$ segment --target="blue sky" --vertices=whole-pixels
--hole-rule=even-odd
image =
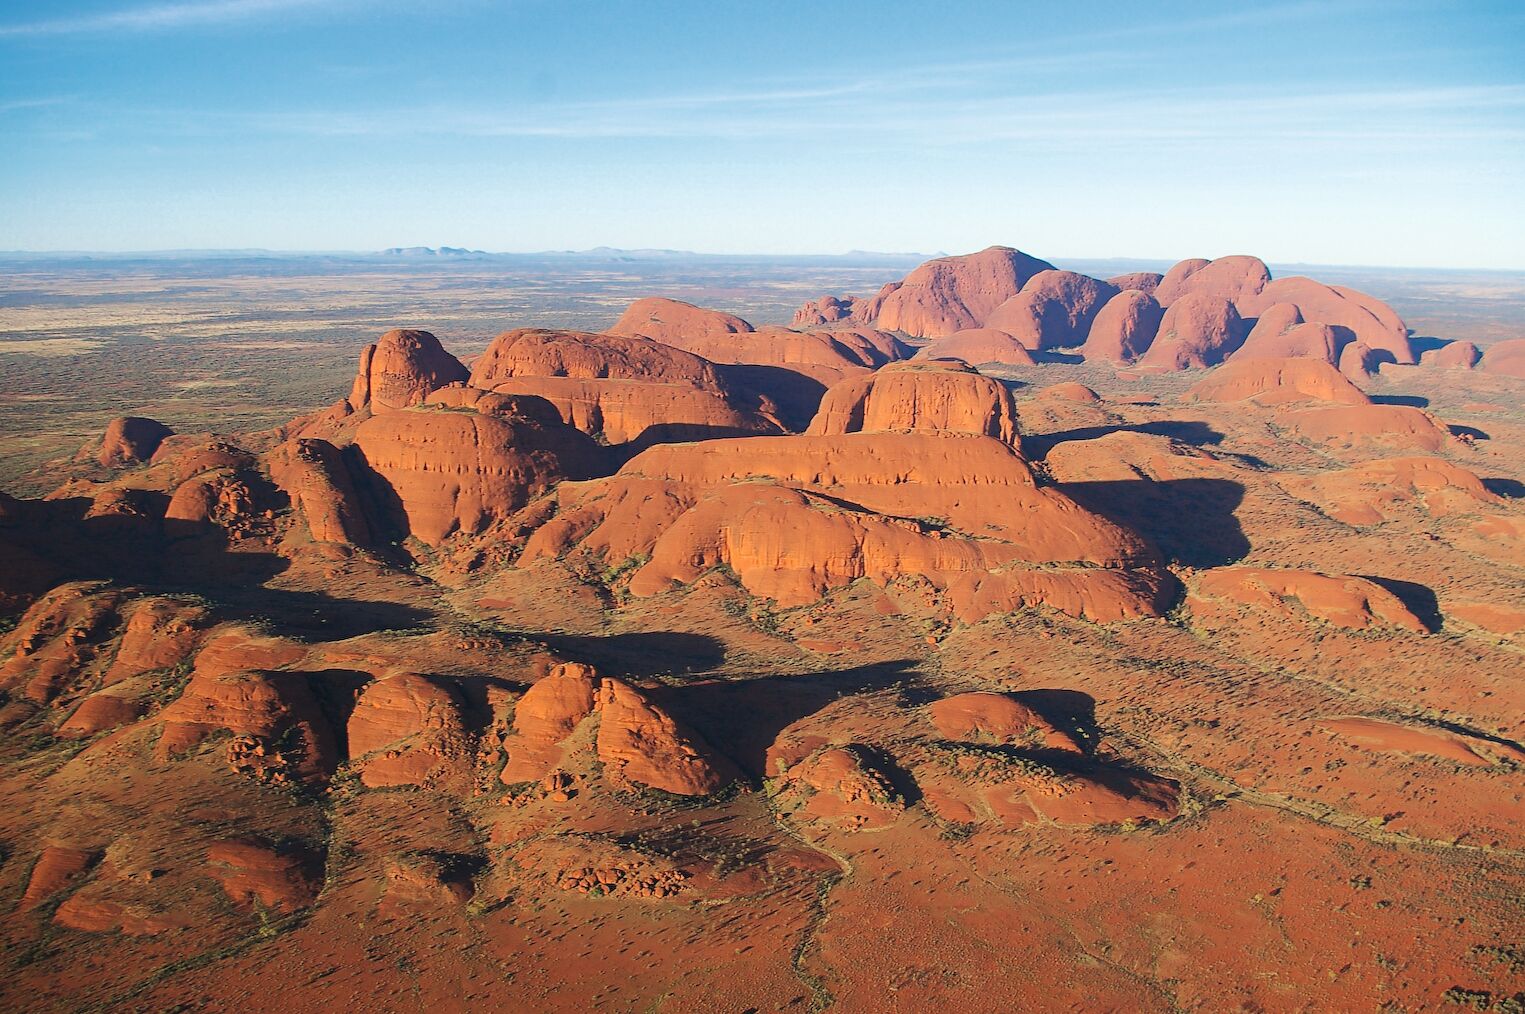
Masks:
[[[518,251],[607,245],[725,252],[966,251],[1001,241],[1047,257],[1177,257],[1247,252],[1283,262],[1525,268],[1525,3],[1342,2],[1237,4],[704,2],[537,0],[6,0],[0,10],[0,248],[128,250],[175,248],[369,249],[417,243]]]

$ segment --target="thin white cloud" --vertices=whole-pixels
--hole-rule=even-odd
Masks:
[[[160,31],[191,27],[224,25],[292,11],[336,6],[349,0],[192,0],[192,2],[156,3],[84,15],[0,26],[0,37],[48,36],[121,31]]]

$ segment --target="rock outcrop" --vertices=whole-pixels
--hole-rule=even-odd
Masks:
[[[972,328],[959,331],[948,337],[935,340],[916,352],[915,359],[955,359],[978,366],[992,363],[1005,365],[1030,366],[1036,362],[1028,348],[1007,332],[994,328]]]
[[[965,364],[944,360],[891,365],[871,374],[844,381],[828,391],[807,433],[820,436],[849,433],[939,431],[992,436],[1014,446],[1018,435],[1015,413],[1010,391],[1000,382],[984,376]]]
[[[617,785],[638,785],[680,795],[699,796],[715,792],[741,777],[732,764],[693,732],[627,684],[617,679],[604,678],[596,699],[601,718],[596,749],[606,776]]]
[[[726,336],[748,333],[754,330],[751,324],[739,317],[719,311],[699,307],[683,301],[660,297],[647,297],[635,301],[625,311],[608,333],[628,337],[642,337],[679,348],[686,348],[688,342],[701,341],[716,343],[727,341]]]
[[[737,388],[707,359],[648,338],[523,328],[498,336],[474,364],[470,379],[472,387],[499,393],[542,398],[554,406],[563,422],[610,444],[644,443],[782,431],[769,403],[754,394]]]
[[[248,671],[194,675],[179,698],[163,709],[155,719],[163,725],[155,756],[164,761],[189,751],[216,733],[229,733],[234,737],[228,748],[228,761],[236,770],[244,770],[258,778],[275,782],[322,781],[332,774],[339,760],[333,733],[303,673]]]
[[[1236,357],[1193,385],[1186,395],[1187,400],[1207,402],[1233,402],[1254,399],[1261,404],[1275,405],[1308,400],[1353,405],[1370,405],[1370,398],[1324,360],[1306,358],[1257,358],[1246,360]]]
[[[1005,301],[984,319],[983,326],[1005,331],[1032,351],[1075,346],[1084,343],[1098,311],[1120,291],[1108,283],[1075,272],[1045,269],[1033,275],[1018,294]]]
[[[1194,294],[1216,300],[1220,299],[1233,303],[1238,311],[1247,316],[1245,305],[1260,294],[1271,281],[1271,275],[1264,262],[1253,256],[1235,255],[1222,257],[1209,261],[1194,259],[1180,262],[1167,272],[1153,294],[1161,305],[1167,308],[1185,296]]]
[[[563,423],[551,407],[539,398],[511,398],[497,405],[494,413],[413,409],[377,415],[357,428],[354,446],[360,463],[386,495],[390,523],[428,545],[438,545],[453,534],[475,535],[524,506],[528,500],[562,479],[586,479],[601,470],[603,453],[586,435]]]
[[[1222,296],[1194,292],[1182,295],[1165,309],[1155,338],[1139,361],[1139,366],[1160,371],[1175,371],[1215,366],[1239,348],[1245,337],[1243,323],[1233,303]]]
[[[170,428],[159,422],[148,418],[127,416],[114,419],[107,425],[97,455],[97,462],[107,468],[143,463],[150,460],[165,438],[172,435]]]
[[[353,409],[368,407],[374,413],[383,413],[419,404],[433,391],[453,383],[461,383],[467,379],[468,371],[456,358],[445,351],[435,336],[427,331],[408,329],[394,329],[383,334],[377,341],[362,351],[356,378],[348,401]]]
[[[1147,351],[1157,335],[1164,311],[1151,295],[1140,289],[1124,289],[1109,300],[1095,315],[1081,352],[1085,360],[1126,364],[1134,362]]]
[[[267,466],[275,483],[285,491],[306,522],[312,538],[317,541],[366,546],[372,543],[372,535],[350,472],[338,448],[324,440],[313,438],[294,438],[278,446],[267,457]]]
[[[1486,373],[1510,377],[1525,378],[1525,339],[1511,339],[1489,345],[1484,352],[1480,361],[1480,368]]]
[[[997,306],[1019,293],[1032,276],[1054,266],[1012,248],[996,246],[973,254],[935,259],[916,268],[900,282],[891,283],[863,304],[859,315],[863,321],[884,329],[921,337],[943,337],[965,329],[982,326]]]
[[[1469,341],[1451,341],[1437,349],[1433,349],[1423,353],[1420,358],[1421,365],[1442,369],[1457,370],[1470,370],[1475,368],[1483,356],[1477,345]]]
[[[1361,292],[1340,286],[1328,286],[1300,275],[1270,281],[1254,296],[1238,300],[1238,310],[1245,318],[1258,318],[1280,303],[1296,306],[1304,321],[1327,325],[1335,329],[1341,345],[1351,341],[1359,341],[1389,362],[1411,364],[1416,362],[1404,323],[1385,303]]]
[[[500,779],[507,784],[538,781],[553,769],[561,751],[561,745],[594,709],[599,680],[592,667],[576,663],[564,663],[556,666],[529,688],[519,700],[514,708],[513,733],[504,743],[508,758]]]
[[[1294,615],[1286,600],[1294,598],[1307,614],[1334,625],[1354,629],[1388,625],[1422,634],[1427,628],[1396,595],[1366,578],[1325,575],[1308,571],[1253,568],[1222,568],[1199,573],[1187,604],[1198,618],[1206,622],[1232,622],[1240,609],[1247,607],[1282,616]]]
[[[361,782],[368,787],[414,786],[427,787],[470,773],[471,747],[460,698],[447,684],[416,673],[398,673],[369,683],[360,693],[347,724],[348,748],[352,763],[359,767]]]

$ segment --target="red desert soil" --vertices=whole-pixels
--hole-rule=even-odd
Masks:
[[[177,434],[145,417],[121,417],[52,469],[59,489],[40,500],[0,496],[0,1005],[13,1010],[485,1009],[582,1011],[1517,1010],[1525,999],[1525,388],[1516,341],[1417,357],[1401,319],[1372,296],[1302,278],[1277,279],[1253,256],[1183,261],[1168,272],[1093,279],[999,246],[928,263],[872,295],[818,297],[782,328],[660,297],[638,300],[605,332],[516,327],[465,366],[425,330],[389,331],[362,355],[349,395],[269,431]]]

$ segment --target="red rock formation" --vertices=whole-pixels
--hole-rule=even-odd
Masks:
[[[1476,367],[1481,358],[1482,354],[1477,345],[1469,341],[1452,341],[1439,348],[1424,352],[1420,358],[1421,364],[1441,369],[1471,370]]]
[[[235,744],[263,751],[259,756],[269,758],[272,770],[288,766],[294,779],[320,780],[330,775],[339,760],[330,728],[313,696],[305,675],[291,672],[236,672],[216,675],[195,674],[179,698],[166,707],[156,718],[164,726],[155,753],[162,761],[197,747],[205,739],[217,732],[233,733]],[[238,744],[239,737],[253,742]],[[275,780],[289,780],[280,775]]]
[[[553,768],[560,753],[560,745],[593,710],[598,683],[596,674],[592,667],[574,662],[556,666],[528,689],[515,706],[513,723],[514,735],[504,743],[509,758],[500,778],[506,785],[540,780]]]
[[[827,295],[807,302],[793,315],[792,324],[797,327],[809,327],[862,320],[861,313],[866,301],[851,297],[841,297]]]
[[[1346,332],[1341,342],[1352,339],[1363,343],[1374,352],[1400,364],[1412,364],[1415,360],[1404,323],[1385,303],[1363,293],[1344,287],[1324,285],[1306,277],[1294,276],[1269,282],[1256,296],[1239,300],[1239,309],[1245,317],[1259,317],[1280,303],[1296,305],[1304,321],[1328,325]]]
[[[1006,694],[973,692],[940,699],[927,706],[928,717],[941,735],[953,740],[986,741],[1036,746],[1076,752],[1080,752],[1080,747],[1072,736],[1056,727],[1041,715]]]
[[[1279,479],[1280,484],[1295,496],[1317,505],[1324,513],[1344,523],[1354,525],[1377,525],[1398,516],[1408,507],[1419,506],[1434,517],[1473,513],[1501,505],[1502,499],[1490,491],[1475,473],[1436,457],[1402,457],[1365,462],[1349,469],[1306,476],[1286,476]]]
[[[1163,305],[1182,292],[1185,282],[1192,274],[1208,266],[1212,262],[1204,258],[1191,258],[1175,263],[1163,276],[1151,294]],[[1168,298],[1164,300],[1160,299],[1162,289],[1167,293]]]
[[[694,733],[650,701],[643,694],[617,679],[604,679],[596,700],[601,716],[596,748],[606,776],[617,785],[640,785],[680,795],[708,795],[739,779],[736,768]]]
[[[936,259],[919,266],[901,281],[887,285],[863,306],[860,318],[881,328],[922,337],[944,337],[964,329],[982,326],[996,307],[1018,293],[1032,276],[1054,266],[1011,248],[995,246],[974,254]]]
[[[1295,615],[1285,600],[1294,598],[1308,614],[1334,625],[1355,629],[1388,625],[1423,634],[1427,628],[1394,594],[1369,580],[1360,577],[1332,576],[1307,571],[1246,568],[1220,568],[1199,573],[1187,603],[1200,620],[1232,622],[1244,606],[1284,616]]]
[[[173,433],[168,427],[152,419],[131,416],[113,419],[106,428],[97,456],[98,463],[108,468],[140,463],[150,460],[162,441]]]
[[[1005,331],[1032,350],[1077,346],[1084,342],[1098,311],[1120,291],[1108,283],[1078,273],[1058,270],[1044,270],[1033,275],[1018,294],[1005,301],[984,319],[984,326]]]
[[[1493,344],[1487,347],[1480,362],[1480,368],[1486,373],[1512,377],[1525,378],[1525,339],[1511,339]]]
[[[75,582],[59,586],[32,604],[21,617],[13,630],[0,641],[9,656],[0,661],[0,689],[19,690],[19,696],[38,704],[47,704],[67,688],[77,683],[91,665],[102,657],[117,626],[123,593],[91,582]]]
[[[953,359],[976,365],[992,363],[1023,366],[1034,365],[1036,361],[1027,347],[1006,332],[993,328],[972,328],[959,331],[948,337],[935,340],[915,353],[915,359]]]
[[[43,849],[31,872],[20,906],[21,911],[32,911],[76,881],[96,862],[100,854],[98,850],[59,844],[48,844]]]
[[[1139,366],[1162,371],[1173,371],[1213,366],[1220,363],[1240,346],[1245,336],[1242,322],[1232,302],[1220,296],[1188,293],[1175,300],[1165,311],[1155,339],[1139,362]]]
[[[362,463],[395,497],[394,521],[425,544],[437,545],[455,533],[476,534],[523,506],[530,499],[563,478],[585,479],[599,470],[602,454],[585,435],[563,424],[548,424],[543,409],[530,404],[518,415],[419,410],[392,412],[370,419],[356,430],[355,446]]]
[[[1335,328],[1325,324],[1304,322],[1300,309],[1293,304],[1279,303],[1269,308],[1258,318],[1241,348],[1232,355],[1235,360],[1256,359],[1312,358],[1334,364],[1339,362],[1339,353],[1345,342]]]
[[[1102,361],[1123,364],[1131,363],[1144,354],[1155,339],[1164,311],[1150,294],[1138,289],[1124,289],[1109,300],[1095,315],[1080,354],[1088,361]]]
[[[312,905],[322,886],[321,861],[300,848],[278,849],[258,842],[231,840],[215,843],[206,852],[207,871],[222,887],[230,900],[239,905],[253,905],[284,912],[292,912]]]
[[[1013,445],[1017,439],[1015,412],[1009,390],[1002,383],[984,376],[967,365],[945,360],[890,365],[874,373],[844,381],[829,390],[807,432],[812,435],[872,432],[946,431],[991,436]]]
[[[444,350],[435,336],[424,330],[396,329],[387,332],[361,352],[359,367],[349,400],[350,405],[357,410],[369,406],[373,413],[387,412],[419,404],[433,391],[452,383],[465,382],[469,373],[460,362]]]
[[[792,815],[795,820],[824,820],[848,830],[879,829],[894,823],[905,810],[905,803],[897,794],[889,777],[873,760],[866,749],[855,744],[821,749],[788,769],[783,778],[784,800],[792,791],[805,796]],[[781,797],[775,796],[775,806]]]
[[[967,618],[1039,604],[1105,620],[1153,613],[1161,589],[1143,542],[1077,507],[1055,491],[1037,487],[1026,464],[1009,446],[993,438],[944,433],[857,433],[848,435],[763,438],[653,448],[633,460],[612,479],[559,493],[560,511],[529,538],[521,561],[527,564],[580,549],[614,561],[647,558],[628,580],[629,593],[645,597],[691,581],[718,564],[730,565],[747,591],[786,606],[801,605],[862,576],[884,584],[903,574],[919,574],[949,594],[948,608]]]
[[[680,348],[687,347],[686,342],[701,339],[724,340],[724,336],[747,333],[754,330],[752,325],[739,317],[719,311],[702,308],[680,300],[658,297],[646,297],[632,303],[608,333],[628,337],[642,337]]]
[[[371,545],[372,537],[349,471],[337,448],[323,439],[295,438],[278,446],[267,458],[267,466],[275,483],[284,490],[306,521],[313,540],[365,546]]]
[[[1378,354],[1363,342],[1353,341],[1343,346],[1338,363],[1339,371],[1354,383],[1366,380],[1378,373],[1382,360]]]
[[[1262,404],[1273,405],[1306,400],[1332,402],[1351,405],[1370,405],[1370,399],[1332,366],[1322,360],[1306,358],[1253,358],[1246,361],[1237,357],[1197,382],[1186,394],[1187,400],[1211,402],[1235,402],[1253,398]]]
[[[566,423],[615,445],[659,436],[670,439],[693,439],[705,436],[781,432],[770,404],[730,383],[710,361],[683,350],[645,338],[523,328],[498,336],[473,365],[471,386],[501,393],[540,397],[552,404]]]
[[[58,735],[63,738],[83,738],[137,721],[146,713],[147,707],[144,702],[119,694],[108,689],[96,693],[85,699],[59,728]]]
[[[370,788],[406,785],[428,787],[469,773],[472,753],[460,699],[450,687],[426,676],[403,672],[371,682],[361,691],[347,725],[349,755],[360,769],[361,782]]]
[[[1108,278],[1107,283],[1121,291],[1139,291],[1152,297],[1165,277],[1161,274],[1154,272],[1132,272]]]
[[[1297,435],[1312,442],[1324,444],[1336,449],[1383,447],[1435,453],[1457,445],[1455,438],[1429,414],[1417,408],[1391,405],[1354,405],[1294,411],[1285,415],[1282,420]]]
[[[1102,402],[1100,396],[1092,389],[1076,382],[1064,382],[1057,384],[1051,385],[1038,391],[1036,397],[1055,399],[1072,402],[1084,405],[1093,405]]]
[[[1212,261],[1190,260],[1179,263],[1166,274],[1154,293],[1158,303],[1167,308],[1184,296],[1193,294],[1234,303],[1237,310],[1247,316],[1255,315],[1246,310],[1246,305],[1261,293],[1270,282],[1271,274],[1260,258],[1242,255],[1220,257]]]

